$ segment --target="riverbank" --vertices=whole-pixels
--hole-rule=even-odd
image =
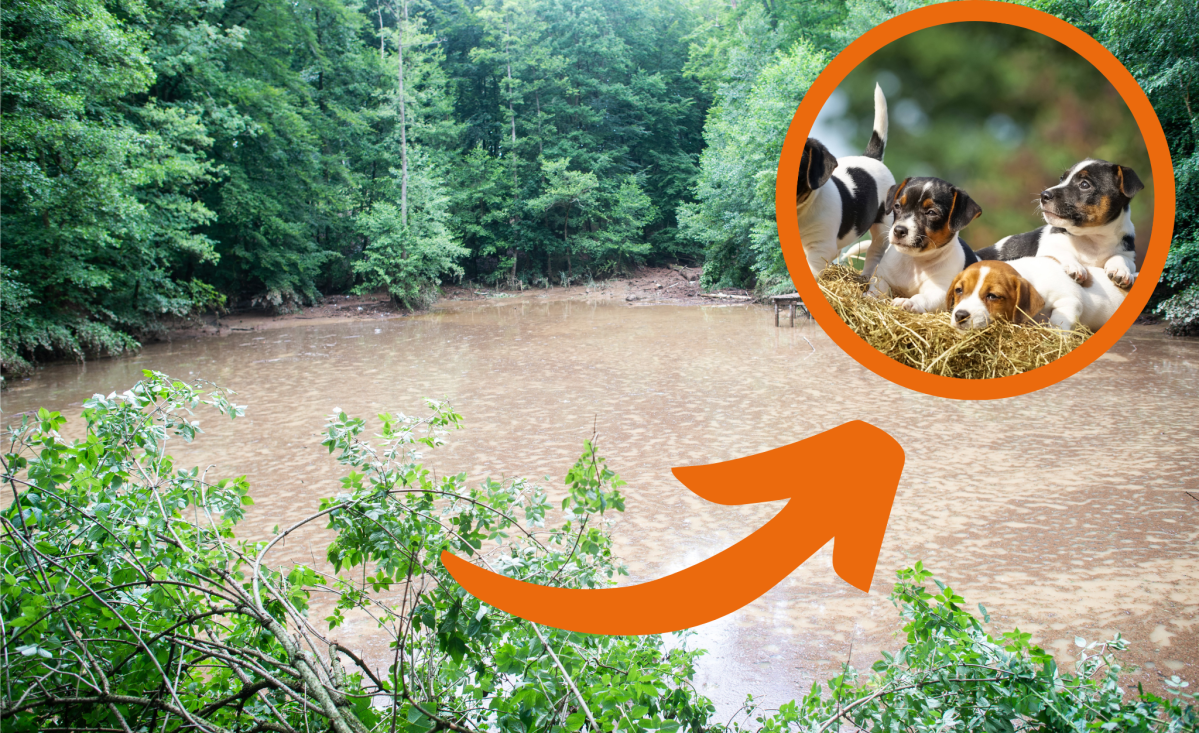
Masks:
[[[701,267],[672,266],[645,268],[626,278],[594,281],[568,287],[509,289],[491,289],[475,285],[450,285],[443,287],[438,305],[467,301],[503,300],[510,302],[558,302],[563,301],[624,302],[631,306],[654,304],[685,305],[706,305],[752,302],[751,292],[743,289],[722,289],[704,293],[699,284]],[[326,325],[348,321],[371,321],[407,317],[415,314],[394,304],[385,293],[364,295],[328,295],[315,304],[292,313],[273,314],[265,311],[249,310],[216,316],[206,315],[200,324],[194,323],[166,331],[159,340],[207,336],[224,336],[238,332],[261,331],[301,325]]]

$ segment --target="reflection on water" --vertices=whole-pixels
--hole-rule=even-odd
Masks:
[[[231,423],[201,414],[207,433],[195,444],[173,449],[183,463],[217,464],[213,475],[249,474],[256,503],[241,534],[248,536],[299,520],[337,489],[338,468],[318,443],[324,416],[336,407],[356,415],[419,410],[422,398],[449,396],[468,426],[428,460],[440,472],[466,470],[470,476],[551,476],[555,491],[594,425],[610,465],[629,482],[627,509],[616,525],[617,548],[636,583],[682,569],[733,544],[767,521],[781,505],[726,507],[707,504],[673,480],[670,467],[729,460],[792,442],[857,418],[891,432],[908,454],[871,594],[863,594],[834,576],[829,544],[781,584],[745,609],[701,628],[694,643],[712,651],[701,663],[701,688],[729,714],[749,692],[775,706],[832,674],[848,658],[864,669],[883,648],[897,647],[898,616],[886,598],[895,569],[921,559],[971,602],[984,602],[999,629],[1022,628],[1065,661],[1073,659],[1075,634],[1092,639],[1120,632],[1134,643],[1126,658],[1142,668],[1131,678],[1159,690],[1158,675],[1176,673],[1199,684],[1199,497],[1196,466],[1199,428],[1199,342],[1167,339],[1156,329],[1137,327],[1099,361],[1063,384],[1023,397],[987,402],[955,402],[906,391],[860,368],[813,325],[775,329],[771,312],[757,307],[687,308],[527,300],[457,305],[414,318],[298,327],[150,346],[133,358],[47,368],[3,394],[5,416],[42,406],[76,415],[84,397],[129,388],[144,368],[208,379],[236,390],[249,408],[244,419]],[[275,560],[319,560],[329,536],[318,530],[291,540]]]

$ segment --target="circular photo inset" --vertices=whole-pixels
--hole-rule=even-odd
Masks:
[[[847,69],[832,63],[805,98],[788,137],[780,165],[778,199],[780,233],[792,278],[821,324],[840,345],[877,373],[916,389],[952,397],[989,398],[1024,393],[1064,378],[1101,354],[1137,316],[1160,274],[1173,217],[1162,224],[1159,210],[1172,207],[1173,183],[1167,151],[1164,163],[1151,155],[1144,110],[1157,137],[1162,131],[1138,86],[1113,57],[1096,64],[1101,46],[1069,25],[1033,10],[1027,12],[1053,21],[1042,26],[937,17],[917,11],[890,22],[918,26],[891,39],[864,37],[841,56],[856,56]],[[1155,180],[1169,179],[1166,208]],[[961,3],[985,11],[993,3]],[[1077,354],[1094,341],[1091,357]]]

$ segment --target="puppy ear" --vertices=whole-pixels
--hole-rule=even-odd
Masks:
[[[982,208],[963,191],[955,187],[953,191],[954,197],[948,218],[951,228],[955,231],[959,231],[967,226],[982,213]]]
[[[1116,165],[1116,169],[1121,191],[1126,197],[1131,199],[1137,193],[1144,189],[1144,185],[1133,169],[1123,166]]]
[[[837,166],[837,160],[825,146],[814,138],[809,138],[805,143],[804,151],[801,161],[800,175],[801,179],[797,187],[797,194],[803,192],[805,183],[808,190],[813,191],[826,183]]]
[[[1018,277],[1016,281],[1017,285],[1017,311],[1012,322],[1019,324],[1033,322],[1036,315],[1044,308],[1045,301],[1039,292],[1023,277]]]
[[[945,304],[946,310],[951,312],[956,302],[955,291],[963,276],[964,271],[957,274],[951,284],[946,294],[946,300]]]
[[[891,211],[894,207],[896,199],[909,180],[909,178],[905,178],[899,183],[890,187],[887,194],[885,204],[886,211]]]

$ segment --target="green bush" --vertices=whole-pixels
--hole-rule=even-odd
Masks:
[[[612,555],[603,511],[623,508],[619,479],[589,445],[571,472],[560,523],[550,522],[545,491],[525,481],[488,481],[469,489],[462,474],[436,478],[419,461],[417,449],[434,449],[461,420],[445,403],[430,402],[430,416],[381,415],[377,443],[361,439],[366,422],[341,413],[329,418],[324,443],[348,469],[340,495],[324,500],[315,514],[256,543],[233,535],[249,501],[246,478],[211,480],[199,468],[179,469],[165,450],[170,438],[190,440],[200,431],[190,412],[204,403],[233,418],[243,412],[221,389],[207,392],[148,371],[144,380],[124,395],[94,396],[83,407],[88,436],[70,443],[59,435],[66,419],[45,409],[10,432],[4,457],[4,482],[16,498],[0,515],[3,566],[0,725],[6,732],[52,728],[82,730],[312,731],[551,730],[597,729],[701,730],[713,707],[689,686],[696,652],[667,648],[663,638],[590,636],[537,626],[481,604],[455,584],[438,559],[445,548],[534,583],[580,587],[604,586],[623,570]],[[327,554],[334,573],[303,565],[279,569],[269,552],[299,528],[325,522],[338,533]],[[374,619],[391,649],[383,665],[352,653],[329,635],[351,614]],[[310,614],[313,595],[333,599],[324,631]]]
[[[805,697],[782,706],[775,715],[759,715],[752,725],[735,725],[734,729],[820,731],[837,730],[843,722],[862,730],[920,732],[1115,731],[1171,733],[1196,730],[1199,725],[1199,696],[1181,693],[1188,684],[1173,676],[1165,683],[1172,693],[1168,699],[1142,692],[1136,701],[1128,701],[1119,683],[1120,667],[1114,653],[1128,646],[1119,635],[1107,642],[1088,642],[1076,637],[1080,657],[1073,672],[1062,671],[1048,652],[1030,642],[1031,634],[1016,629],[993,637],[982,625],[990,620],[985,608],[979,604],[980,619],[964,608],[965,601],[918,563],[900,572],[890,597],[905,620],[906,644],[895,654],[884,652],[866,677],[846,664],[842,674],[827,682],[827,695],[817,683]],[[927,587],[930,578],[936,585],[932,593]]]

